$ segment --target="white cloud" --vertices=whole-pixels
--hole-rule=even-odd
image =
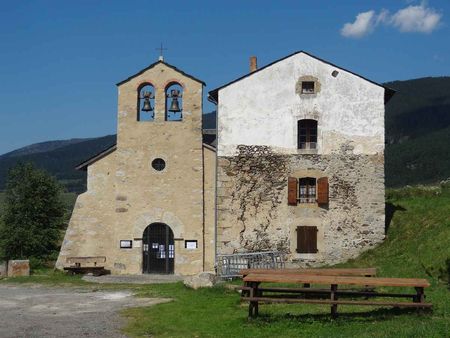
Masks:
[[[370,33],[374,30],[376,23],[375,15],[375,11],[371,10],[366,12],[360,13],[357,15],[355,21],[352,23],[346,23],[341,30],[341,34],[345,37],[355,38],[359,38],[364,36]]]
[[[376,22],[377,24],[384,23],[388,23],[388,22],[390,18],[390,14],[388,10],[384,9],[382,9],[378,15],[377,18]]]
[[[396,12],[392,17],[391,20],[392,25],[398,28],[402,32],[411,32],[430,33],[437,28],[440,22],[442,15],[432,8],[428,8],[423,4],[415,6],[409,6]]]
[[[396,28],[401,32],[409,32],[430,33],[440,26],[442,15],[434,9],[427,7],[425,1],[420,5],[411,5],[398,11],[391,15],[386,9],[382,9],[377,15],[375,10],[359,13],[356,17],[354,23],[345,23],[341,30],[341,35],[348,38],[361,38],[373,32],[378,25],[382,24]]]

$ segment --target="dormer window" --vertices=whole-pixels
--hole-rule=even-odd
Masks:
[[[301,88],[301,93],[304,94],[314,94],[315,92],[315,82],[313,81],[302,81]]]

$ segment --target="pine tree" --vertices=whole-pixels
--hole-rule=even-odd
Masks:
[[[5,202],[0,229],[0,256],[9,259],[24,259],[35,258],[40,260],[47,259],[56,252],[60,235],[60,231],[64,225],[64,207],[61,197],[61,185],[45,171],[37,169],[30,163],[20,163],[9,170],[5,194]]]

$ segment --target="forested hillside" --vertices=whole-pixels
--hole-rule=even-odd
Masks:
[[[384,84],[398,91],[386,107],[386,186],[395,187],[424,183],[435,183],[450,177],[450,152],[447,148],[450,144],[450,77],[440,77],[391,82]],[[116,140],[115,134],[102,137],[91,139],[77,139],[62,141],[52,141],[31,145],[0,156],[0,190],[4,189],[5,178],[8,169],[19,161],[32,161],[39,167],[47,170],[54,175],[66,186],[69,191],[80,192],[85,189],[85,172],[76,171],[73,167],[114,144]],[[206,130],[215,128],[216,113],[212,112],[203,116],[203,125]]]
[[[386,107],[386,184],[390,187],[395,187],[423,183],[433,183],[450,178],[450,152],[448,148],[450,144],[450,77],[441,77],[437,78],[424,78],[412,80],[386,83],[387,86],[397,90],[397,92]]]
[[[33,162],[37,167],[42,168],[48,171],[58,179],[70,192],[81,192],[85,190],[86,178],[86,172],[74,170],[74,167],[78,164],[107,148],[116,142],[116,135],[109,135],[100,138],[86,139],[82,141],[69,143],[55,148],[54,144],[47,142],[50,150],[44,150],[42,144],[41,145],[38,152],[30,152],[26,151],[22,154],[22,149],[0,156],[0,190],[4,189],[8,169],[15,165],[18,161]]]

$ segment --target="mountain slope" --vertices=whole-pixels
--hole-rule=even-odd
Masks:
[[[69,145],[87,141],[93,138],[78,138],[76,139],[49,141],[32,144],[15,150],[4,154],[0,156],[0,159],[8,157],[13,157],[22,156],[39,153],[48,152],[59,148],[64,147]]]
[[[405,81],[397,81],[386,83],[385,85],[398,91],[397,92],[386,107],[386,129],[387,143],[392,144],[424,136],[431,132],[437,131],[450,126],[450,77],[423,78]]]
[[[450,152],[447,147],[450,143],[450,77],[442,77],[432,78],[428,77],[419,79],[386,83],[386,85],[398,91],[386,107],[386,185],[392,187],[424,183],[435,183],[450,177]]]
[[[14,156],[6,156],[7,154],[0,157],[0,190],[4,188],[8,170],[19,161],[28,162],[32,162],[38,167],[48,171],[64,184],[69,191],[78,192],[85,190],[86,180],[86,173],[82,171],[77,171],[73,168],[78,164],[107,148],[116,142],[116,135],[109,135],[103,137],[72,143],[46,151]]]

